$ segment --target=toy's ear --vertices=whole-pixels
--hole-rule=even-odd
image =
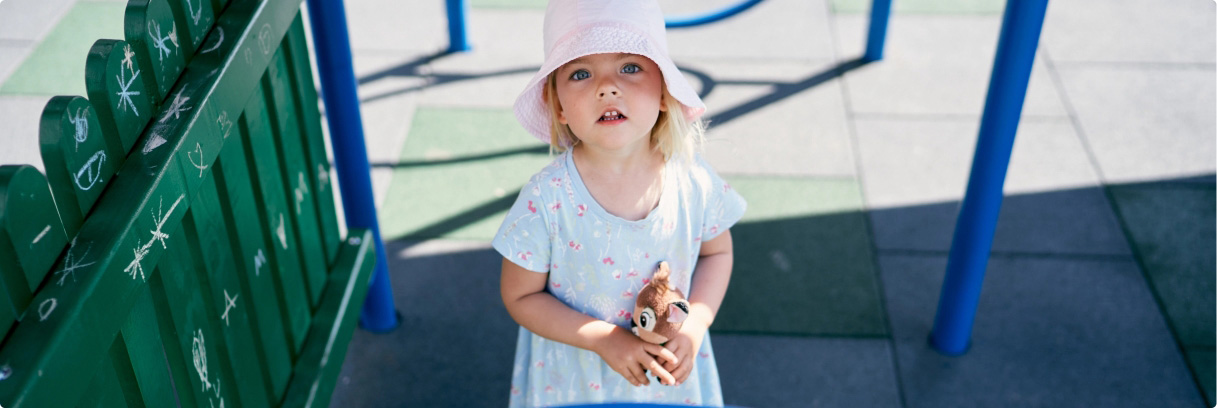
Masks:
[[[682,300],[680,301],[673,302],[668,305],[668,313],[667,322],[672,323],[681,323],[687,319],[688,315],[688,303]]]

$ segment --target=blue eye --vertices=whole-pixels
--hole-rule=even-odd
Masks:
[[[630,74],[635,73],[641,71],[641,67],[636,64],[630,63],[622,66],[621,72]]]
[[[570,79],[578,81],[579,80],[587,79],[591,75],[585,70],[578,70],[571,74]]]

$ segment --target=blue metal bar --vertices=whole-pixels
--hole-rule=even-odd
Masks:
[[[940,353],[953,356],[965,354],[967,350],[1002,200],[1002,190],[1041,31],[1048,0],[1022,0],[1007,2],[967,190],[957,222],[930,342]]]
[[[885,42],[886,34],[890,18],[891,0],[873,0],[872,3],[866,50],[862,60],[869,62],[872,61],[877,61],[882,59]]]
[[[469,13],[470,5],[469,0],[445,0],[448,19],[448,27],[450,44],[448,50],[449,53],[471,51],[471,46],[468,41],[467,17]]]
[[[666,19],[665,22],[667,28],[682,28],[708,24],[731,17],[752,7],[761,2],[763,0],[745,0],[735,5],[724,8],[720,10],[700,15],[675,17]]]
[[[307,0],[322,91],[331,137],[337,174],[341,188],[344,213],[348,227],[372,229],[376,242],[376,267],[360,319],[361,326],[372,332],[389,332],[401,324],[397,316],[388,275],[387,258],[380,233],[370,177],[370,169],[364,137],[345,14],[342,0]]]

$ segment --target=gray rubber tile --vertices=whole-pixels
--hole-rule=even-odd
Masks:
[[[1217,87],[1213,68],[1149,68],[1100,65],[1058,66],[1061,82],[1106,183],[1158,180],[1217,173],[1217,125],[1213,120],[1213,113],[1217,108],[1217,98],[1211,90]]]
[[[8,77],[17,69],[24,60],[33,50],[35,42],[23,40],[4,41],[0,40],[0,84],[3,84]]]
[[[948,16],[894,15],[890,21],[883,60],[866,65],[845,75],[851,111],[860,114],[910,114],[973,115],[978,118],[982,113],[990,78],[1001,21],[999,16]],[[1023,110],[1023,115],[1063,117],[1067,115],[1040,57],[1034,64]],[[869,17],[849,15],[836,17],[839,59],[846,60],[862,56]]]
[[[0,97],[0,123],[5,123],[0,128],[0,139],[4,147],[0,151],[0,165],[11,164],[29,164],[44,172],[44,168],[41,158],[38,131],[40,115],[50,97],[36,96],[23,96],[5,95]]]
[[[421,88],[427,80],[420,76],[398,75],[401,66],[409,62],[389,54],[363,51],[355,54],[354,61],[355,74],[358,84],[358,95],[361,100],[360,109],[368,158],[371,167],[374,198],[382,208],[392,179],[394,165],[398,160],[419,99]]]
[[[731,18],[707,25],[687,28],[667,30],[670,54],[677,61],[685,59],[726,59],[730,60],[773,59],[821,60],[833,58],[828,9],[823,0],[779,2],[764,2]],[[739,2],[706,1],[669,6],[664,12],[670,17],[694,14],[701,14]]]
[[[1214,294],[1217,290],[1214,272],[1217,268],[1214,251],[1217,246],[1217,232],[1214,211],[1217,205],[1213,186],[1206,187],[1160,183],[1146,183],[1130,185],[1111,186],[1111,193],[1126,229],[1160,301],[1180,343],[1185,346],[1214,346],[1214,323],[1217,319],[1217,301]]]
[[[887,304],[896,346],[898,365],[908,407],[1040,406],[1169,407],[1195,407],[1204,402],[1134,261],[1053,260],[1026,258],[993,259],[989,264],[972,333],[970,350],[961,357],[944,357],[926,344],[932,327],[946,263],[946,257],[879,256]]]
[[[443,2],[405,2],[389,0],[363,0],[344,3],[352,51],[371,50],[430,53],[447,49],[448,45],[447,17]]]
[[[886,339],[825,338],[719,334],[714,332],[712,336],[725,404],[752,407],[897,407],[901,405],[890,342]]]
[[[971,168],[976,136],[976,124],[957,121],[867,120],[857,119],[856,126],[863,174],[862,181],[878,249],[948,250]],[[1000,213],[993,249],[997,251],[1121,255],[1130,253],[1127,243],[1080,142],[1067,121],[1023,121],[1016,139],[1005,183],[1005,197]]]
[[[536,74],[542,62],[541,58],[507,58],[483,47],[479,47],[468,53],[448,55],[433,60],[426,66],[430,81],[423,93],[427,106],[511,109],[517,97],[522,93],[527,82]]]
[[[0,39],[13,40],[39,41],[53,28],[59,20],[76,2],[75,0],[6,0],[0,6]]]
[[[1213,63],[1217,58],[1214,51],[1217,34],[1214,23],[1214,3],[1210,1],[1185,1],[1166,4],[1138,1],[1077,0],[1050,3],[1041,38],[1041,47],[1046,48],[1057,61],[1173,63]]]
[[[802,62],[691,62],[685,65],[698,75],[686,75],[699,81],[707,108],[706,116],[710,124],[705,152],[718,171],[726,173],[838,177],[852,178],[855,172],[852,149],[839,80],[827,73],[836,65],[830,61]]]

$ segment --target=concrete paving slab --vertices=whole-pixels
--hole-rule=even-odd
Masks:
[[[72,7],[77,0],[6,0],[0,6],[0,39],[11,40],[40,41]]]
[[[39,141],[39,121],[42,110],[51,97],[35,96],[24,96],[0,95],[0,122],[5,123],[0,128],[0,140],[4,147],[0,152],[0,165],[9,164],[29,164],[45,172],[41,157]]]
[[[697,79],[707,107],[706,117],[710,123],[705,152],[707,158],[722,173],[844,177],[853,177],[855,172],[852,150],[839,80],[827,73],[835,67],[835,62],[825,60],[814,62],[761,61],[741,62],[685,62],[684,67],[697,74],[686,74],[691,79]]]
[[[752,407],[897,407],[902,405],[890,342],[886,339],[787,337],[712,333],[725,404]]]
[[[880,250],[899,249],[944,251],[949,249],[960,202],[965,192],[975,145],[976,124],[962,121],[923,120],[870,120],[856,119],[855,123],[861,160],[863,186],[877,246]],[[1023,121],[1016,139],[1005,184],[1006,198],[1001,209],[993,250],[998,251],[1122,255],[1129,254],[1128,246],[1082,146],[1068,122],[1052,121]]]
[[[443,1],[413,1],[407,2],[388,0],[362,0],[360,1],[344,2],[352,51],[356,52],[365,50],[398,51],[409,53],[431,53],[446,49],[448,44],[447,19]]]
[[[1049,51],[1054,61],[1169,63],[1202,63],[1211,64],[1216,61],[1217,33],[1214,22],[1215,4],[1210,1],[1189,1],[1164,4],[1149,2],[1131,1],[1079,0],[1050,3],[1041,37],[1041,46]]]
[[[715,330],[723,332],[847,336],[882,336],[887,334],[878,288],[878,283],[858,185],[854,180],[833,180],[728,176],[727,180],[749,203],[749,208],[743,219],[731,229],[736,259],[731,284],[715,322]]]
[[[903,0],[892,3],[892,13],[897,14],[963,15],[1001,15],[1005,7],[1005,2],[1001,0]],[[872,1],[866,0],[832,0],[830,3],[834,12],[841,14],[861,14],[868,15],[871,8]]]
[[[427,80],[422,77],[384,74],[402,65],[403,60],[390,54],[363,51],[355,54],[353,62],[357,81],[362,82],[358,87],[368,159],[372,167],[373,194],[377,204],[382,208],[393,174],[392,164],[398,161],[419,97],[419,90]]]
[[[893,15],[890,21],[883,60],[864,66],[845,75],[850,102],[849,109],[856,114],[927,114],[982,115],[1000,28],[1000,16],[951,16]],[[1067,116],[1040,54],[1034,64],[1023,110],[1025,116]],[[865,47],[865,35],[869,17],[846,15],[835,18],[840,59],[847,60],[861,56]]]
[[[1217,125],[1213,120],[1213,113],[1217,108],[1217,98],[1211,90],[1217,87],[1213,68],[1149,68],[1103,65],[1057,66],[1060,80],[1105,182],[1112,183],[1159,180],[1217,173]]]
[[[84,74],[87,54],[95,41],[102,38],[123,38],[122,22],[125,8],[124,4],[105,2],[81,2],[72,7],[49,34],[38,45],[15,72],[0,86],[0,94],[59,95],[85,95]]]
[[[482,51],[493,46],[487,45],[466,53],[443,56],[430,62],[427,67],[432,82],[423,92],[427,105],[432,106],[511,109],[518,95],[523,91],[526,84],[540,68],[541,59],[529,60],[524,58],[499,56],[493,51]]]
[[[3,84],[12,73],[16,70],[29,54],[33,51],[35,43],[31,41],[18,40],[12,41],[0,41],[0,84]]]
[[[677,62],[687,59],[749,60],[754,59],[765,59],[826,60],[834,57],[829,26],[829,12],[824,0],[787,2],[764,2],[731,18],[708,25],[679,29],[668,30],[668,39],[670,54]],[[664,12],[670,16],[703,13],[722,8],[724,1],[674,5]]]
[[[1029,257],[991,259],[967,355],[948,358],[931,349],[927,343],[934,317],[946,261],[944,256],[879,256],[901,379],[908,407],[1028,406],[1196,407],[1204,402],[1134,261],[1036,259]]]
[[[1216,278],[1217,263],[1213,249],[1217,247],[1217,231],[1214,210],[1217,206],[1217,197],[1213,188],[1161,183],[1110,186],[1111,194],[1130,241],[1134,246],[1154,290],[1175,333],[1182,346],[1214,346],[1214,323],[1217,319]]]

